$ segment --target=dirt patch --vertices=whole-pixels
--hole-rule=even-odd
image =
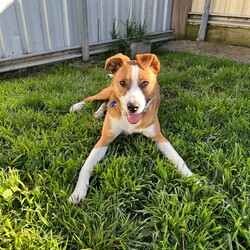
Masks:
[[[162,45],[162,48],[167,50],[168,51],[183,51],[190,52],[194,54],[196,54],[216,57],[218,58],[227,59],[238,62],[239,63],[250,64],[250,48],[246,47],[239,46],[235,46],[226,44],[210,42],[200,42],[185,40],[179,40],[177,41],[171,41],[167,43]]]

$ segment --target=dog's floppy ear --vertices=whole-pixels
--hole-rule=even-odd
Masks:
[[[106,70],[110,70],[112,73],[113,74],[126,62],[130,60],[130,58],[126,56],[121,53],[119,53],[111,57],[106,60],[105,68]]]
[[[156,75],[157,74],[160,72],[160,63],[156,55],[152,54],[139,54],[135,57],[138,62],[140,67],[144,69],[147,69],[145,68],[150,67]]]

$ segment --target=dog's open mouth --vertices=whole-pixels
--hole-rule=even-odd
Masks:
[[[129,123],[133,124],[137,124],[141,119],[142,115],[142,113],[136,114],[132,113],[128,113],[127,115],[127,119]]]

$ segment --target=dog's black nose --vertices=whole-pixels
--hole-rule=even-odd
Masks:
[[[127,106],[128,110],[132,113],[134,113],[138,110],[139,106],[138,105],[134,103],[128,102]]]

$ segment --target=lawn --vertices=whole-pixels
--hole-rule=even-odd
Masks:
[[[72,205],[67,202],[76,182],[81,166],[100,136],[103,120],[94,120],[93,113],[101,103],[90,103],[80,112],[73,114],[68,112],[71,105],[109,85],[110,81],[104,69],[104,59],[96,58],[87,64],[72,62],[54,65],[25,75],[16,72],[0,75],[0,249],[124,249],[179,249],[183,250],[204,249],[250,249],[250,140],[249,136],[250,110],[250,65],[240,65],[233,62],[183,53],[159,53],[162,68],[158,79],[161,87],[161,103],[159,118],[163,132],[186,162],[189,167],[203,183],[200,187],[193,178],[183,178],[176,169],[157,149],[152,141],[140,135],[134,135],[118,138],[112,143],[104,160],[97,166],[92,174],[88,196],[80,205]]]

